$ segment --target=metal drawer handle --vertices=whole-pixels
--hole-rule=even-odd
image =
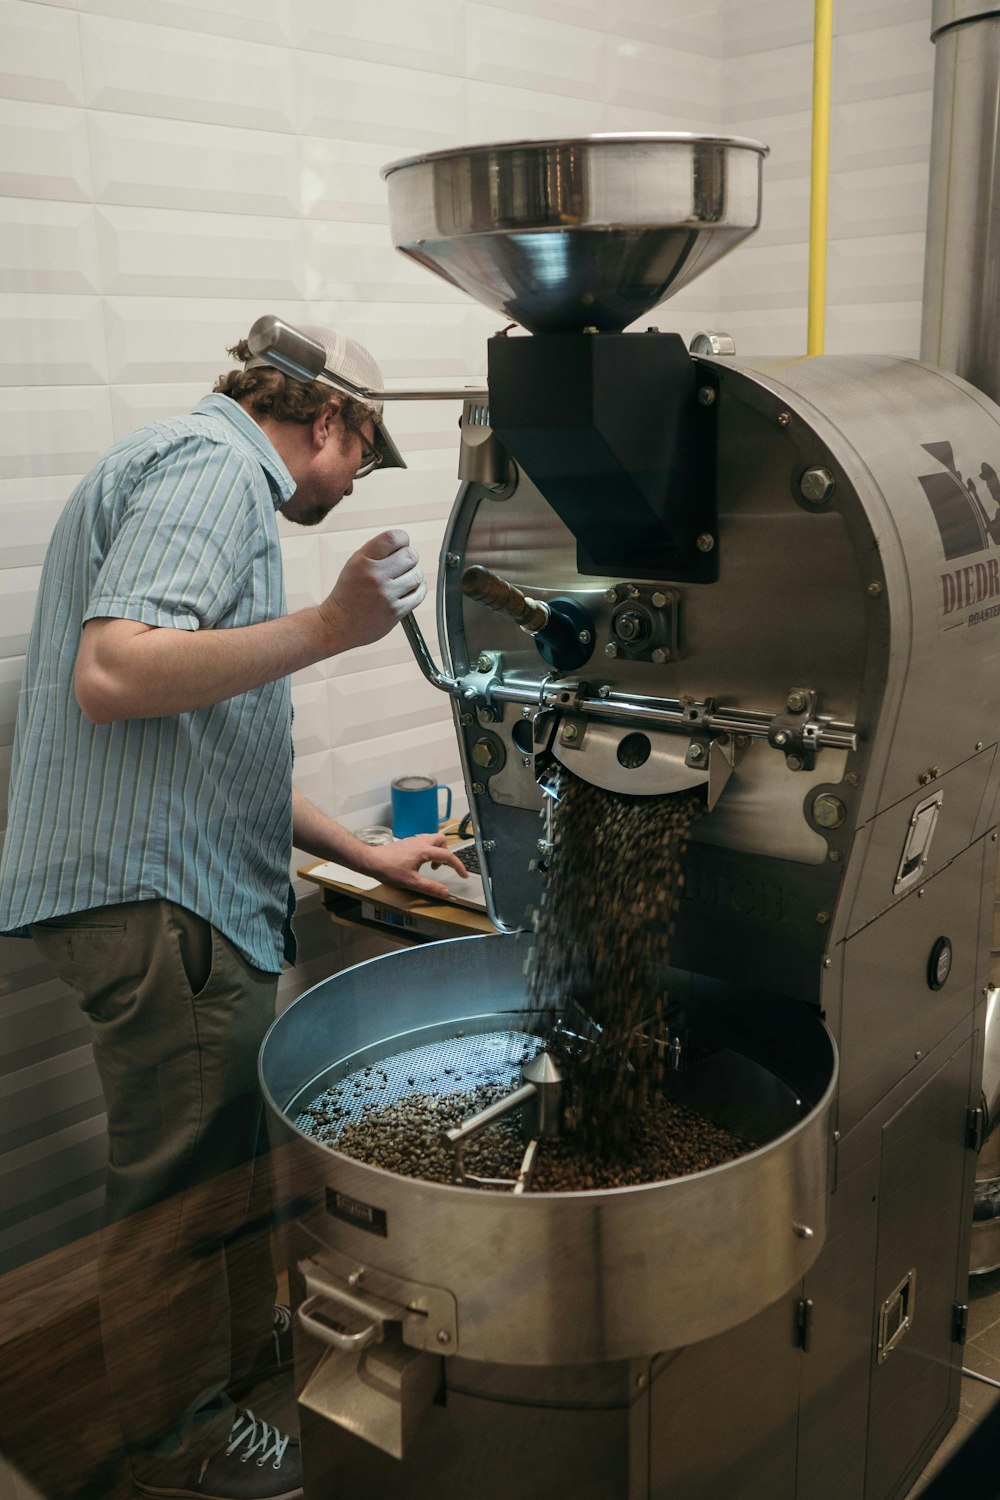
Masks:
[[[309,1295],[298,1308],[297,1316],[300,1325],[307,1334],[343,1352],[359,1352],[374,1342],[381,1342],[384,1331],[384,1319],[375,1309],[361,1299],[331,1289],[328,1293]],[[328,1302],[337,1303],[370,1319],[367,1326],[354,1333],[345,1333],[313,1318],[312,1313],[317,1306]]]

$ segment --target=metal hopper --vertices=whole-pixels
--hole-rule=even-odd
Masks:
[[[577,139],[500,143],[422,154],[385,166],[392,237],[396,248],[530,331],[620,331],[704,271],[756,229],[760,221],[761,163],[769,148],[754,140],[673,133],[595,135]]]

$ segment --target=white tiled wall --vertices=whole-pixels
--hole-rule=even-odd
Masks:
[[[918,354],[933,71],[929,0],[839,0],[834,7],[826,353],[867,352]],[[812,5],[803,0],[722,0],[721,22],[725,46],[722,117],[729,132],[762,138],[772,149],[765,166],[764,220],[759,235],[722,265],[722,325],[735,336],[738,353],[767,355],[804,350],[806,333],[812,64]]]
[[[371,0],[357,7],[310,0],[0,0],[0,621],[0,805],[3,809],[22,656],[44,547],[66,495],[107,444],[149,419],[189,409],[229,364],[225,352],[262,312],[342,327],[372,348],[390,381],[465,380],[481,375],[495,317],[392,251],[379,166],[405,153],[475,140],[641,128],[718,130],[724,58],[721,0]],[[94,1222],[103,1152],[99,1095],[80,1014],[28,943],[0,941],[0,1268],[62,1241]],[[446,701],[422,680],[400,633],[298,676],[294,683],[298,786],[351,828],[388,817],[388,781],[403,770],[427,771],[460,790],[457,754]],[[443,528],[456,491],[457,406],[421,403],[392,409],[391,428],[411,463],[407,472],[373,476],[318,530],[282,529],[290,607],[308,604],[331,587],[344,560],[365,538],[394,523],[408,527],[433,581]],[[283,1001],[334,968],[374,950],[370,938],[348,943],[311,900],[299,920],[302,960],[282,981]],[[683,333],[713,321],[722,285],[716,274],[678,300]],[[432,603],[419,612],[429,642],[436,643]]]
[[[391,382],[477,377],[496,318],[391,250],[380,166],[399,155],[476,140],[653,128],[748,134],[770,143],[760,235],[675,300],[669,322],[687,337],[700,326],[728,328],[744,355],[799,351],[805,346],[812,5],[800,0],[370,0],[358,7],[321,0],[0,0],[0,715],[0,808],[2,812],[21,663],[43,548],[66,495],[106,445],[148,419],[189,409],[228,363],[225,351],[262,311],[341,327],[373,348]],[[827,349],[917,352],[933,55],[928,40],[930,0],[840,0],[836,8]],[[103,1148],[99,1096],[80,1015],[28,943],[0,942],[0,1126],[8,1145],[0,1165],[0,1268],[87,1229],[96,1215]],[[447,705],[418,675],[399,631],[383,641],[300,674],[294,685],[299,787],[351,827],[387,818],[389,779],[403,770],[427,771],[461,789]],[[344,558],[368,536],[393,523],[408,527],[432,576],[455,486],[456,408],[422,403],[391,409],[391,425],[411,467],[371,478],[316,532],[282,528],[290,607],[312,602],[332,586]],[[346,943],[311,901],[299,920],[302,960],[281,982],[285,1001],[339,964],[373,952],[373,939]],[[436,642],[431,603],[419,612],[429,642]]]

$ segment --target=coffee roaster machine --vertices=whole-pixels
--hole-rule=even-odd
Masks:
[[[464,401],[460,488],[441,551],[438,605],[441,666],[410,627],[425,675],[449,695],[497,934],[382,957],[314,987],[287,1010],[268,1035],[261,1061],[297,1288],[296,1357],[307,1496],[451,1497],[886,1500],[903,1494],[957,1413],[976,1153],[985,1124],[980,1094],[1000,776],[1000,409],[961,379],[911,359],[830,356],[753,369],[713,333],[693,341],[636,322],[757,226],[764,147],[752,141],[656,136],[527,143],[434,153],[386,169],[396,245],[517,324],[489,340],[489,390]],[[421,1044],[466,1047],[501,1023],[530,1032],[522,937],[553,857],[547,793],[559,765],[604,789],[642,796],[701,786],[710,810],[694,829],[665,986],[677,1014],[676,1088],[749,1134],[757,1149],[723,1167],[641,1187],[556,1195],[424,1182],[365,1165],[320,1145],[295,1121],[325,1085]]]

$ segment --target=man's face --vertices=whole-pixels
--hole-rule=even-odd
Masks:
[[[322,421],[313,427],[309,452],[298,469],[296,488],[290,500],[279,509],[286,518],[303,526],[313,526],[323,521],[345,495],[350,495],[359,470],[366,470],[374,457],[375,424],[372,418],[365,419],[361,432],[346,428],[338,409],[328,409]]]

